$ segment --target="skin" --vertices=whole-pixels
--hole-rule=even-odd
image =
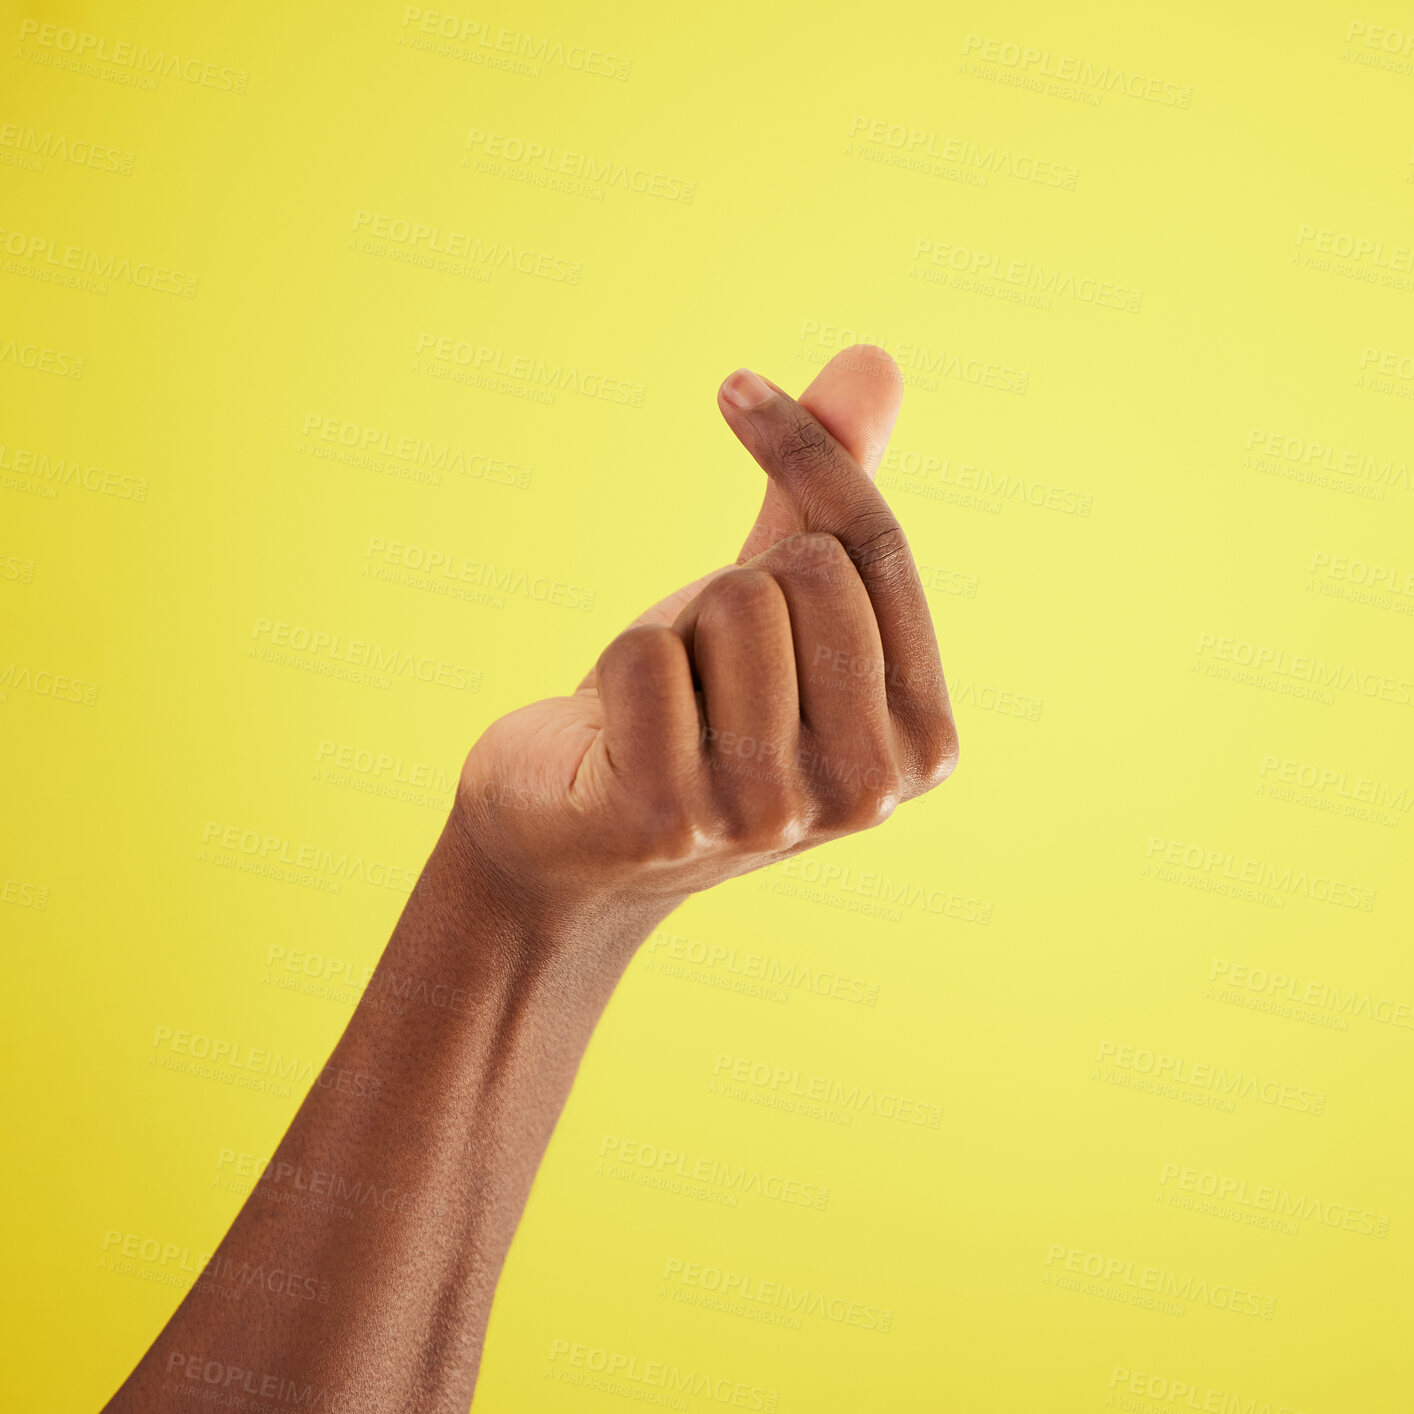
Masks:
[[[346,1032],[219,1248],[145,1357],[105,1408],[113,1414],[176,1410],[215,1386],[274,1409],[466,1411],[472,1397],[495,1286],[541,1159],[597,1020],[638,946],[689,894],[884,820],[898,804],[937,786],[955,766],[958,747],[933,628],[906,537],[871,479],[898,412],[901,378],[886,353],[860,345],[835,356],[798,402],[743,369],[718,390],[721,415],[770,478],[761,510],[738,559],[661,600],[609,644],[574,694],[531,704],[493,723],[466,758],[454,807]]]

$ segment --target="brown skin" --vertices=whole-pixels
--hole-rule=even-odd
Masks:
[[[471,1400],[495,1286],[539,1164],[595,1024],[636,948],[688,894],[884,820],[896,805],[941,783],[957,760],[956,737],[928,608],[902,529],[870,479],[896,417],[901,380],[888,355],[862,345],[836,356],[798,402],[752,375],[735,373],[718,392],[721,414],[771,479],[761,512],[738,561],[668,596],[612,642],[575,694],[529,705],[492,724],[467,757],[455,806],[343,1038],[212,1260],[107,1411],[175,1411],[216,1385],[256,1403],[350,1411],[465,1411]]]

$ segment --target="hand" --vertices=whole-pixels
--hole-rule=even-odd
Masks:
[[[690,893],[886,819],[896,805],[941,783],[958,760],[956,735],[926,600],[903,531],[862,465],[807,407],[745,370],[730,377],[719,392],[721,413],[770,478],[766,499],[740,560],[662,601],[610,644],[576,694],[533,704],[494,722],[466,759],[454,815],[478,861],[519,909],[556,911],[604,901],[642,903],[663,915]],[[897,408],[898,376],[886,354],[850,349],[855,369],[875,378],[857,421],[835,414],[864,456],[876,465]]]
[[[900,409],[902,377],[892,358],[878,346],[862,344],[843,349],[824,366],[799,399],[800,406],[809,411],[872,478],[878,469]],[[776,484],[768,479],[762,506],[734,564],[740,566],[798,528],[797,517]],[[714,578],[733,566],[728,564],[690,582],[639,615],[634,624],[673,623],[683,608]],[[595,673],[591,669],[579,686],[593,686]]]

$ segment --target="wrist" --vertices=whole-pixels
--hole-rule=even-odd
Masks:
[[[438,895],[470,924],[478,936],[521,964],[555,961],[614,969],[616,981],[641,943],[687,896],[685,891],[654,891],[629,884],[605,870],[582,867],[567,871],[558,860],[534,861],[505,858],[495,816],[458,796],[415,890]]]

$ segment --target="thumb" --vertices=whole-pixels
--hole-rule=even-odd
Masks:
[[[858,343],[837,353],[821,370],[798,400],[872,477],[881,461],[900,409],[903,377],[891,356],[879,346]],[[803,528],[776,483],[768,481],[761,509],[737,560],[743,564],[785,537]]]
[[[797,401],[827,429],[837,442],[872,476],[880,462],[898,414],[902,393],[902,376],[892,358],[882,348],[861,343],[840,351],[825,365]],[[786,536],[802,529],[797,516],[775,483],[768,480],[763,506],[736,562],[741,565]],[[674,623],[684,607],[717,575],[732,567],[729,563],[691,582],[640,614],[632,626]],[[595,676],[592,668],[579,684],[580,691],[593,687]]]

